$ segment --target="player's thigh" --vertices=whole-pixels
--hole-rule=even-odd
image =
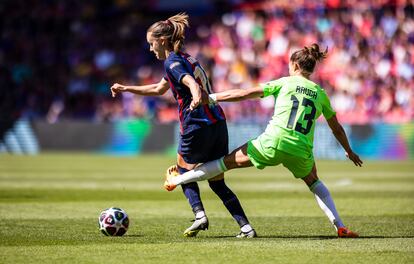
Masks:
[[[228,154],[229,150],[228,145],[229,140],[228,139],[228,132],[227,125],[225,121],[220,121],[210,126],[204,139],[205,146],[204,147],[205,151],[205,155],[204,159],[209,161],[218,159],[223,157]]]
[[[193,169],[197,164],[205,161],[203,158],[204,154],[203,149],[206,139],[201,128],[197,130],[192,132],[184,135],[180,135],[180,138],[178,148],[177,159],[177,163],[180,167],[188,169]]]
[[[196,164],[203,163],[210,161],[215,160],[222,157],[228,153],[228,140],[227,129],[225,121],[224,121],[195,130],[192,132],[185,135],[180,135],[180,140],[179,145],[178,152],[186,163],[192,164]]]
[[[306,177],[311,173],[314,166],[314,160],[313,156],[312,156],[308,158],[304,158],[287,153],[283,152],[283,159],[282,163],[284,167],[285,167],[297,178],[298,178],[302,179]]]
[[[263,134],[258,137],[258,138],[250,140],[247,144],[247,155],[250,161],[255,167],[259,169],[263,169],[268,166],[278,166],[281,162],[281,157],[278,153],[278,151],[275,147],[276,143],[278,140],[277,138],[273,138]]]
[[[220,121],[215,124],[209,127],[208,136],[205,141],[206,145],[204,146],[205,152],[204,152],[206,156],[203,157],[204,160],[210,160],[208,161],[216,160],[223,157],[228,154],[228,132],[227,125],[225,121]],[[218,181],[224,179],[224,172],[209,180],[210,181]]]
[[[234,150],[229,154],[224,157],[224,163],[227,169],[249,167],[253,166],[253,165],[247,153],[248,145],[248,143],[245,143],[245,144],[240,147],[239,147]]]

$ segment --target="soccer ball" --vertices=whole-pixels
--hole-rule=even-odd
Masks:
[[[129,219],[127,213],[121,208],[112,207],[103,211],[102,211],[99,217],[98,221],[99,229],[104,235],[109,236],[121,236],[125,234],[128,229],[129,225]]]

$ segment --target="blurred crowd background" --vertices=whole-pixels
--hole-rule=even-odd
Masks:
[[[115,99],[111,97],[109,88],[114,82],[137,85],[158,82],[163,76],[163,64],[150,53],[145,37],[147,28],[153,23],[182,11],[189,12],[191,27],[186,34],[186,51],[200,60],[210,77],[214,91],[220,91],[233,88],[247,88],[288,74],[288,60],[292,51],[315,42],[328,49],[328,57],[317,69],[313,77],[328,93],[341,121],[350,124],[361,124],[371,122],[400,123],[413,121],[414,114],[414,0],[375,1],[339,0],[313,1],[217,1],[199,0],[197,5],[189,4],[175,10],[164,11],[163,5],[172,4],[165,1],[135,1],[131,0],[95,1],[70,0],[66,1],[30,0],[13,0],[0,2],[0,110],[2,117],[44,119],[51,123],[67,119],[80,119],[98,122],[106,122],[126,118],[148,118],[163,123],[176,121],[178,116],[176,103],[170,92],[161,97],[143,97],[127,94]],[[264,122],[270,118],[274,107],[271,99],[222,104],[228,119],[234,122]]]

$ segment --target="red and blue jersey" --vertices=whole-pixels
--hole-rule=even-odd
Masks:
[[[180,123],[180,130],[181,134],[186,134],[203,127],[217,123],[218,121],[225,120],[225,116],[223,111],[220,106],[216,104],[206,105],[201,105],[192,111],[190,111],[189,107],[192,100],[192,95],[188,87],[181,83],[183,77],[188,74],[193,77],[200,86],[203,91],[209,94],[212,93],[210,82],[204,70],[196,59],[185,53],[180,52],[178,53],[171,52],[165,61],[164,66],[166,73],[166,78],[169,82],[173,94],[178,103],[178,107]]]

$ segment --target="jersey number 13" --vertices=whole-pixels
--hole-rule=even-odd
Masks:
[[[303,98],[301,105],[305,107],[310,107],[311,109],[310,113],[304,115],[303,120],[306,121],[306,127],[304,127],[302,123],[298,121],[297,120],[295,127],[294,125],[299,105],[299,100],[293,95],[291,95],[291,100],[293,101],[291,110],[287,126],[287,128],[293,129],[294,126],[295,131],[297,131],[305,135],[307,135],[310,131],[312,127],[314,120],[316,112],[316,108],[313,101],[306,98]]]

